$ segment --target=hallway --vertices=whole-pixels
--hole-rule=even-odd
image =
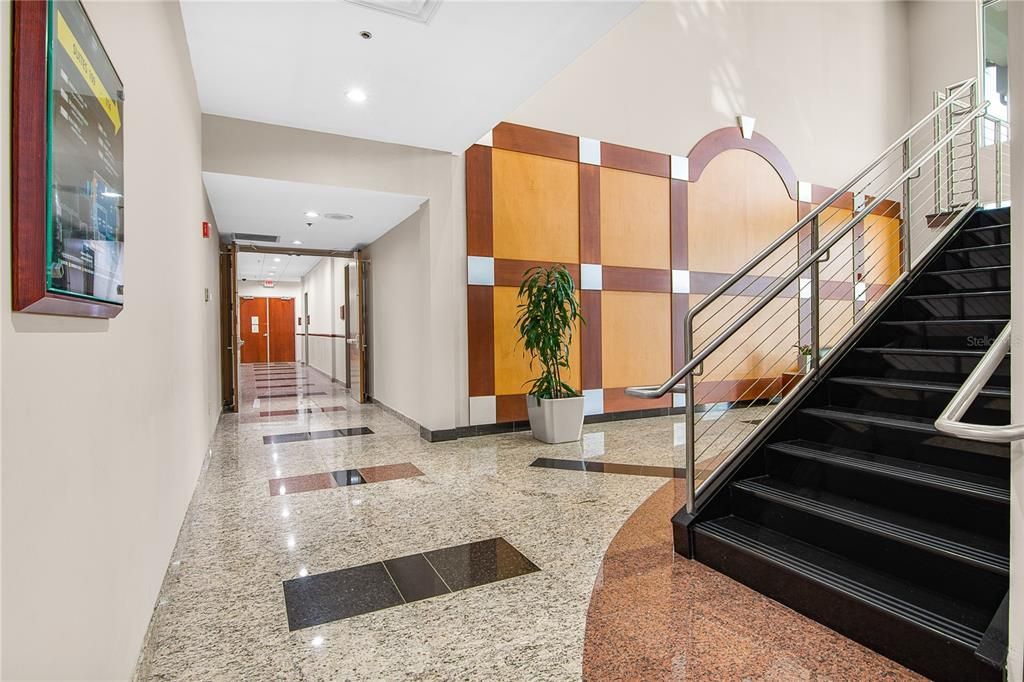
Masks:
[[[140,679],[517,679],[558,680],[587,679],[711,679],[805,675],[910,679],[909,672],[713,571],[673,555],[668,510],[677,504],[666,468],[681,466],[679,417],[587,425],[582,443],[542,447],[525,432],[429,444],[410,426],[376,406],[355,404],[344,389],[306,366],[283,364],[242,366],[240,414],[223,416],[169,568],[136,676]],[[360,570],[330,574],[338,579],[318,593],[319,575],[354,567]],[[582,462],[595,471],[558,470]],[[531,466],[543,454],[548,466]],[[719,605],[713,619],[704,608]]]

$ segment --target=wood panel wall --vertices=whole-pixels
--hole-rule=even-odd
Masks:
[[[470,422],[475,425],[526,419],[524,393],[533,374],[515,334],[517,288],[524,271],[535,265],[566,264],[576,282],[586,323],[574,333],[568,382],[584,394],[587,414],[683,407],[682,395],[650,401],[626,397],[625,387],[661,383],[684,363],[682,321],[690,309],[833,190],[812,185],[812,198],[799,201],[797,178],[782,152],[760,134],[744,140],[738,129],[726,128],[711,132],[690,150],[688,171],[682,158],[505,123],[494,128],[488,141],[467,150],[468,323]],[[743,333],[710,358],[696,394],[697,402],[755,399],[778,386],[782,373],[797,369],[797,345],[807,332],[809,308],[796,285],[754,318]],[[864,279],[863,295],[875,295],[899,276],[899,220],[876,215],[842,243],[822,270],[833,305],[828,331],[839,333],[856,315],[857,276]],[[799,263],[810,243],[805,233],[790,239],[782,256],[768,262],[697,318],[696,349],[715,335],[725,321],[752,304],[758,294]],[[851,196],[842,209],[822,221],[823,234],[850,218]]]

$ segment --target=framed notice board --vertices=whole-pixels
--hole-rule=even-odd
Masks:
[[[12,252],[13,262],[13,309],[24,312],[109,318],[118,315],[123,306],[124,224],[124,96],[122,83],[81,3],[77,0],[14,3],[14,78],[13,147],[14,175]]]

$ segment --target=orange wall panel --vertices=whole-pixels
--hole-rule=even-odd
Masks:
[[[578,164],[574,162],[498,149],[494,149],[492,154],[493,210],[493,254],[495,258],[570,263],[579,263],[579,191]]]
[[[601,315],[602,333],[602,363],[603,383],[606,388],[659,384],[671,374],[671,294],[639,292],[604,291],[602,295]]]
[[[606,265],[647,268],[668,269],[670,265],[670,187],[668,179],[602,167],[600,182],[600,239],[602,263]]]

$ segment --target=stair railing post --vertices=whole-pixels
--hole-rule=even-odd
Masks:
[[[820,355],[820,341],[819,326],[820,322],[819,295],[819,262],[816,257],[810,265],[811,269],[810,278],[810,294],[811,316],[810,322],[811,348],[811,364],[810,373],[816,376],[818,371]],[[815,216],[811,224],[810,250],[812,254],[816,252],[819,246],[819,217]]]
[[[934,210],[935,215],[941,213],[941,200],[942,196],[941,189],[941,161],[942,153],[940,149],[934,156],[933,169],[933,178],[935,203]],[[939,113],[936,112],[933,122],[933,145],[938,143],[941,136],[941,121]],[[937,91],[933,93],[933,109],[937,109],[941,101],[941,94]]]
[[[995,182],[996,208],[1002,208],[1002,121],[997,118],[994,123],[995,129]]]
[[[911,240],[911,181],[909,177],[903,182],[900,229],[902,245],[901,262],[903,273],[909,273],[912,265]],[[905,173],[910,168],[911,152],[909,136],[903,143],[902,156],[902,169]]]
[[[686,374],[685,381],[685,449],[686,502],[686,509],[691,515],[696,513],[695,430],[695,408],[694,383],[693,372]],[[688,315],[684,320],[683,339],[683,362],[684,366],[692,360],[693,352],[693,332],[691,322]]]

